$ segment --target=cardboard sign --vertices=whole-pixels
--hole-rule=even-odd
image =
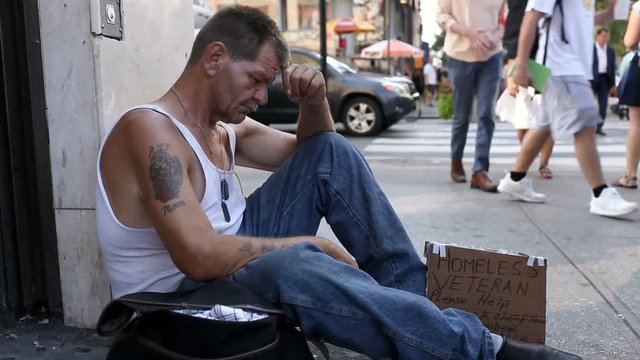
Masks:
[[[523,341],[544,344],[546,327],[546,259],[511,253],[505,254],[490,250],[476,249],[426,242],[425,247],[428,268],[427,277],[427,297],[441,309],[452,307],[474,313],[492,332]]]

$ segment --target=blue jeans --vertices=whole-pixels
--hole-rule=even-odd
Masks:
[[[249,196],[240,235],[262,237],[315,236],[323,216],[348,251],[356,258],[361,269],[356,269],[325,254],[313,244],[307,242],[288,248],[270,252],[252,261],[230,277],[285,311],[288,319],[300,327],[304,334],[377,358],[386,357],[405,359],[494,359],[494,351],[490,334],[475,315],[454,309],[441,311],[425,297],[425,281],[426,267],[420,260],[406,232],[388,200],[380,188],[362,155],[343,136],[333,133],[320,133],[305,141],[299,148],[262,186]]]
[[[454,89],[454,111],[452,128],[451,151],[451,160],[462,160],[472,111],[474,95],[477,96],[478,129],[476,135],[475,158],[472,172],[489,171],[489,155],[495,124],[493,119],[496,94],[500,77],[500,73],[503,61],[502,54],[498,53],[485,61],[475,62],[467,62],[449,58],[448,66]]]

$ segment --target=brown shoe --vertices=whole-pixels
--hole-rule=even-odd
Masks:
[[[452,160],[451,163],[451,178],[454,182],[459,183],[465,183],[466,181],[466,177],[463,165],[461,160]]]
[[[488,192],[497,192],[497,186],[499,185],[493,183],[489,178],[485,171],[477,171],[472,176],[470,188],[479,189]]]

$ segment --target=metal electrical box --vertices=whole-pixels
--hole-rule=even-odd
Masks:
[[[100,13],[101,33],[103,36],[119,40],[122,40],[123,35],[121,5],[122,0],[100,0]]]

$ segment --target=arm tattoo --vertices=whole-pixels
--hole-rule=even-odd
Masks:
[[[167,143],[163,143],[156,146],[150,146],[150,160],[149,171],[150,177],[155,193],[155,199],[160,201],[166,203],[173,199],[179,198],[179,194],[182,183],[182,167],[179,158],[170,154],[167,149],[171,146]],[[169,213],[186,204],[182,200],[177,203],[172,205],[167,205],[163,207],[165,214]]]
[[[259,254],[265,254],[274,250],[289,246],[286,244],[279,244],[274,241],[267,239],[263,239],[259,246]],[[239,251],[244,252],[250,255],[255,254],[254,244],[253,246],[252,240],[246,240],[239,249]]]
[[[239,250],[242,252],[244,252],[251,255],[253,254],[253,246],[251,242],[251,240],[246,240],[242,245]]]
[[[176,210],[181,207],[182,207],[186,205],[185,201],[181,200],[180,200],[175,203],[166,205],[163,206],[164,215],[166,215]]]
[[[261,245],[261,251],[264,253],[266,253],[274,250],[277,249],[277,248],[273,242],[269,241],[265,242],[264,241]]]

